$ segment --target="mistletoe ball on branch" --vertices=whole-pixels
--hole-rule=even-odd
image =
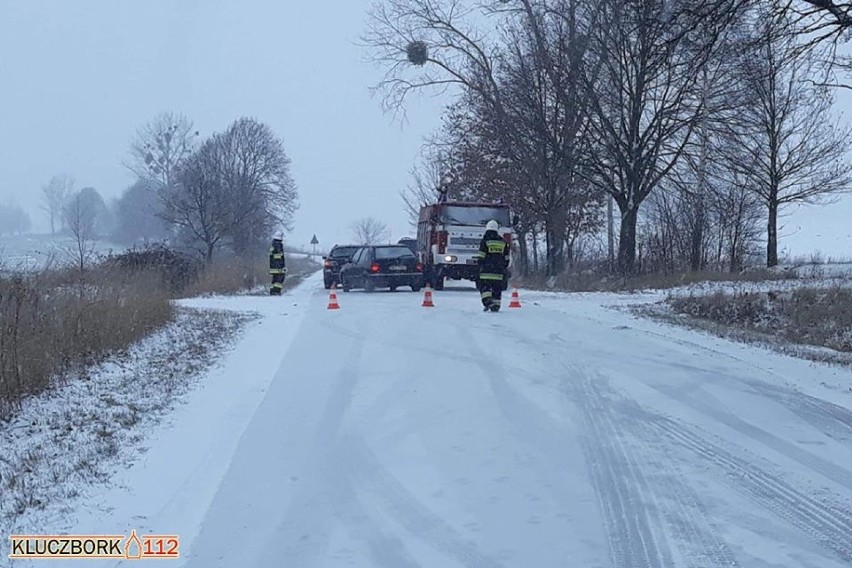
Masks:
[[[406,48],[407,53],[407,57],[410,62],[415,65],[420,66],[424,65],[428,60],[428,48],[424,41],[411,41]]]

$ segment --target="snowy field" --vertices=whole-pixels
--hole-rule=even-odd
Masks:
[[[816,364],[633,316],[627,305],[660,300],[665,294],[567,294],[521,292],[522,309],[482,314],[476,292],[463,286],[434,293],[436,308],[421,308],[422,292],[339,293],[340,311],[329,311],[320,272],[283,297],[218,297],[182,302],[188,307],[258,313],[237,342],[161,424],[146,428],[138,443],[146,448],[128,467],[116,469],[109,482],[82,487],[23,526],[42,533],[175,534],[181,536],[181,559],[150,562],[177,567],[485,567],[552,568],[661,567],[837,568],[852,565],[852,370]],[[111,562],[73,560],[49,565],[112,566]],[[15,567],[46,565],[15,560]]]
[[[36,234],[24,235],[4,236],[0,237],[0,271],[36,271],[42,269],[47,265],[56,266],[64,266],[78,262],[79,253],[76,249],[78,243],[71,237],[67,237]],[[101,241],[93,241],[85,248],[95,257],[125,250],[127,246]]]

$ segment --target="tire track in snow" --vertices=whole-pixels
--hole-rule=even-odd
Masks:
[[[641,486],[647,492],[647,486],[639,471],[628,457],[619,435],[599,401],[594,394],[583,390],[576,399],[589,430],[580,438],[603,515],[613,563],[616,568],[656,568],[674,565],[664,539],[655,534],[654,526],[661,524],[653,513],[634,503],[642,501]],[[460,328],[459,332],[489,380],[498,402],[509,420],[522,432],[526,432],[525,441],[552,455],[553,449],[565,443],[563,432],[547,418],[544,410],[537,406],[510,385],[501,366],[492,362],[467,329]],[[523,343],[535,345],[524,337]]]
[[[568,429],[549,416],[546,411],[512,386],[507,378],[507,370],[512,368],[492,362],[490,357],[481,347],[468,329],[460,326],[457,330],[463,344],[467,346],[472,355],[470,359],[479,367],[487,379],[501,412],[511,425],[510,431],[512,436],[517,438],[522,447],[535,449],[545,459],[538,462],[537,472],[548,481],[548,485],[554,489],[564,485],[563,472],[573,466],[567,453],[554,452],[554,448],[566,447],[573,438]],[[536,378],[528,369],[520,372],[523,376]],[[557,492],[552,492],[557,500],[563,497]],[[570,510],[571,504],[566,502],[565,506]]]
[[[583,376],[582,387],[574,385],[574,397],[582,397],[588,402],[583,409],[587,419],[593,426],[589,440],[590,454],[606,452],[606,448],[597,449],[597,439],[615,440],[611,445],[610,460],[626,462],[629,473],[625,477],[634,481],[637,493],[644,495],[659,509],[659,515],[655,515],[652,508],[648,513],[651,526],[664,526],[659,519],[661,515],[674,537],[673,541],[687,566],[698,568],[714,566],[737,567],[739,563],[724,541],[716,536],[717,530],[709,520],[705,507],[694,490],[680,476],[671,473],[671,461],[666,450],[646,441],[654,438],[647,422],[647,415],[634,401],[622,398],[609,388],[604,392],[607,383],[604,377],[587,375],[580,370],[578,374]],[[630,432],[641,445],[640,460],[624,441],[623,432]],[[618,473],[609,471],[598,472],[598,476],[611,473],[610,486],[623,482]],[[656,566],[651,558],[648,564],[637,564],[641,566]],[[637,566],[631,561],[627,561],[624,566]],[[629,552],[620,550],[622,557]]]
[[[412,535],[422,540],[436,550],[470,568],[502,568],[503,564],[480,551],[475,544],[465,539],[451,526],[427,507],[384,467],[372,451],[360,437],[350,436],[341,441],[340,447],[346,452],[346,461],[351,467],[350,474],[358,487],[377,497],[383,507]]]
[[[843,487],[852,487],[852,473],[836,464],[799,447],[753,424],[747,422],[735,415],[722,409],[721,404],[711,405],[709,401],[716,401],[715,397],[704,391],[698,392],[683,393],[676,389],[654,384],[649,384],[652,388],[678,402],[717,421],[800,464],[814,472],[831,480]]]
[[[370,343],[399,350],[403,350],[462,363],[479,364],[479,360],[472,356],[466,356],[446,350],[432,348],[422,345],[416,345],[409,342],[401,341],[379,340],[372,338]],[[328,321],[324,321],[321,323],[331,331],[347,337],[356,339],[362,337],[362,333],[360,332],[347,329],[336,322]],[[520,367],[509,365],[504,366],[520,374],[529,374],[528,370]]]
[[[624,442],[622,434],[616,426],[610,408],[610,403],[602,398],[586,377],[582,377],[583,385],[574,385],[573,399],[578,403],[585,420],[587,431],[583,438],[589,469],[606,522],[613,564],[616,568],[653,568],[673,565],[673,561],[664,536],[655,534],[655,528],[662,525],[649,492],[648,484]]]
[[[779,477],[711,442],[701,435],[698,430],[657,415],[652,422],[659,432],[723,471],[726,482],[764,508],[809,536],[836,555],[845,562],[852,562],[852,514],[846,509],[829,502],[810,497],[799,491]]]
[[[389,534],[378,525],[366,510],[354,487],[350,472],[344,476],[338,477],[333,488],[333,503],[337,516],[347,524],[351,533],[359,540],[367,543],[373,566],[388,568],[419,568],[420,564],[412,557],[402,540],[396,536]],[[349,452],[347,446],[350,442],[345,438],[339,438],[337,454],[341,456],[348,456]]]
[[[475,544],[466,540],[450,525],[427,507],[382,465],[360,436],[346,435],[337,440],[338,458],[349,467],[346,478],[337,477],[335,482],[345,489],[339,492],[340,497],[353,504],[357,503],[363,516],[363,507],[357,497],[365,492],[377,497],[381,506],[391,514],[411,535],[422,540],[436,550],[471,568],[502,568],[502,564],[478,550]],[[389,568],[405,567],[418,565],[397,539],[389,537],[372,523],[370,529],[375,537],[368,542],[374,560]],[[371,345],[387,346],[449,357],[447,353],[426,348],[415,348],[403,342],[378,341],[371,337]],[[365,334],[352,331],[335,322],[323,321],[324,325],[334,332],[361,341]],[[397,380],[377,401],[387,401],[406,383]],[[351,526],[356,518],[343,512],[344,517]]]
[[[714,464],[725,473],[725,481],[735,489],[798,530],[806,534],[848,563],[852,563],[852,515],[847,505],[840,504],[840,498],[816,499],[799,492],[779,476],[708,441],[685,426],[657,414],[645,419],[658,432],[702,458]],[[797,406],[797,396],[778,396],[779,401],[789,404],[791,410],[806,413],[817,424],[825,424],[832,420],[834,431],[845,431],[852,423],[849,410],[831,403],[803,395],[805,410]],[[775,374],[751,362],[698,343],[646,330],[636,330],[639,334],[644,334],[731,360],[742,366],[770,375]],[[638,358],[658,366],[679,366],[706,374],[707,370],[660,359],[651,355],[644,356],[640,354]],[[831,464],[829,476],[838,481],[848,481],[848,472]],[[819,470],[811,458],[822,459],[805,452],[796,456],[812,469]],[[768,384],[732,376],[733,380],[758,389]],[[782,440],[780,451],[784,453],[786,442]]]
[[[709,369],[680,362],[672,362],[671,365],[687,371],[692,375],[703,376],[707,377],[714,382],[720,378],[724,378],[742,385],[753,393],[770,398],[781,404],[807,422],[830,437],[842,441],[846,441],[852,438],[852,411],[840,405],[803,393],[792,388],[787,388],[769,382],[739,377],[723,370]]]
[[[852,411],[831,402],[792,390],[783,389],[774,385],[748,380],[748,384],[756,394],[767,396],[779,402],[801,418],[814,426],[830,437],[840,441],[846,441],[852,438]]]
[[[566,365],[557,359],[559,370],[570,373],[574,382],[569,382],[565,392],[583,414],[587,430],[583,440],[588,466],[607,528],[614,565],[619,568],[673,566],[675,562],[663,530],[662,515],[674,536],[673,540],[688,566],[703,568],[711,566],[738,567],[738,562],[725,543],[716,536],[717,530],[709,520],[705,509],[697,495],[682,479],[670,474],[670,467],[663,462],[651,463],[651,448],[645,440],[652,439],[647,425],[633,411],[630,416],[617,414],[611,400],[601,395],[601,388],[606,381],[601,377],[590,378],[582,369]],[[489,376],[498,378],[491,381],[497,395],[505,401],[510,390],[515,400],[526,401],[525,407],[532,404],[505,381],[505,371],[498,365],[490,364],[486,355],[477,347],[477,358]],[[641,443],[643,460],[639,460],[624,439],[623,431],[635,434],[646,432],[644,438],[636,437]],[[541,420],[542,410],[523,414],[514,413],[520,427]],[[542,342],[513,330],[512,334],[516,340],[532,348],[539,348]],[[644,501],[657,507],[643,510],[632,505]],[[636,403],[624,401],[629,410],[639,410]],[[466,343],[476,346],[469,333],[464,333]],[[655,481],[652,488],[645,473],[646,469]]]
[[[266,558],[283,558],[299,566],[321,565],[329,546],[331,521],[336,516],[348,524],[358,515],[358,500],[347,499],[346,486],[349,482],[339,465],[339,447],[336,442],[344,418],[359,380],[364,344],[363,336],[355,337],[350,350],[341,362],[337,378],[326,388],[329,396],[321,417],[316,427],[314,439],[311,445],[313,452],[300,477],[299,490],[293,497],[276,531],[277,538],[273,538],[264,552]],[[397,554],[398,548],[392,547],[375,559],[385,562],[384,566],[412,566],[404,554]],[[341,500],[354,508],[341,517]],[[383,540],[387,540],[376,530],[370,532]]]

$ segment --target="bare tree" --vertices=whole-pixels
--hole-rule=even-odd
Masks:
[[[387,68],[386,76],[374,89],[384,94],[384,108],[395,112],[402,111],[407,96],[421,89],[428,88],[444,91],[452,87],[476,90],[484,96],[493,96],[494,85],[491,79],[493,68],[491,55],[497,48],[496,38],[481,31],[488,28],[476,20],[488,17],[488,12],[471,0],[376,0],[370,12],[369,30],[363,39],[377,61]]]
[[[389,67],[387,75],[379,86],[384,92],[386,106],[397,110],[411,92],[419,89],[459,87],[461,96],[448,112],[443,143],[451,148],[447,170],[454,181],[451,193],[481,198],[505,198],[525,220],[518,229],[523,258],[527,258],[526,235],[537,233],[533,225],[543,224],[548,274],[560,272],[565,258],[565,247],[576,241],[582,222],[567,226],[568,221],[580,219],[567,210],[581,205],[590,185],[578,182],[579,142],[589,117],[588,94],[582,87],[581,73],[588,44],[588,28],[594,24],[595,7],[577,0],[513,0],[490,6],[472,1],[456,0],[394,0],[378,3],[373,12],[373,26],[367,39],[378,59]],[[489,33],[490,27],[497,27],[502,33]]]
[[[747,189],[749,184],[734,179],[730,182],[716,187],[711,196],[710,210],[712,217],[711,226],[716,229],[715,243],[717,248],[716,255],[716,262],[719,268],[735,272],[743,270],[747,258],[757,249],[758,239],[762,232],[762,205],[755,194]]]
[[[215,249],[221,245],[228,232],[230,226],[226,195],[221,168],[222,161],[219,146],[215,139],[207,141],[192,155],[185,162],[172,180],[172,184],[162,188],[160,193],[164,206],[160,214],[166,221],[175,225],[202,245],[202,251],[208,264],[212,262]]]
[[[293,216],[298,207],[298,195],[296,185],[290,173],[291,162],[284,149],[283,143],[268,126],[251,118],[241,118],[235,122],[223,133],[214,137],[220,162],[219,170],[222,177],[229,223],[228,234],[237,253],[241,254],[247,251],[253,243],[266,238],[273,232],[281,228],[289,230],[292,226]]]
[[[182,165],[192,154],[196,146],[199,135],[190,119],[180,114],[167,112],[159,115],[138,130],[130,148],[131,160],[125,165],[139,178],[156,182],[158,188],[170,186]]]
[[[438,189],[444,181],[448,172],[447,156],[433,144],[426,144],[423,149],[419,163],[410,171],[411,183],[399,193],[412,226],[416,228],[421,207],[435,202],[439,196]]]
[[[587,179],[612,196],[621,214],[618,259],[619,270],[627,275],[635,272],[636,246],[636,228],[641,204],[671,172],[683,155],[705,110],[700,91],[701,70],[710,59],[722,36],[739,13],[739,0],[689,1],[678,3],[661,0],[600,0],[600,18],[607,23],[591,30],[597,74],[588,77],[586,88],[595,94],[591,99],[595,118],[591,122],[587,167],[584,171]]]
[[[89,197],[82,191],[74,194],[64,206],[64,218],[74,240],[74,254],[75,262],[81,274],[84,272],[86,265],[94,253],[94,243],[97,233],[97,202]]]
[[[788,24],[766,18],[765,11],[754,14],[754,48],[749,57],[743,59],[741,73],[743,82],[753,99],[731,128],[731,142],[726,154],[729,165],[742,176],[749,178],[749,189],[755,193],[766,208],[767,247],[766,262],[769,268],[778,264],[778,218],[781,207],[796,202],[815,203],[852,188],[852,169],[847,152],[852,142],[852,130],[846,125],[839,125],[830,115],[833,103],[832,90],[814,85],[811,80],[818,71],[820,56],[826,48],[803,53],[796,49],[799,40],[789,33]]]
[[[41,207],[49,216],[51,229],[51,233],[55,235],[57,228],[57,222],[62,223],[63,219],[63,210],[68,198],[73,191],[74,182],[68,175],[58,175],[51,178],[49,182],[42,187],[42,199],[43,203]]]
[[[372,217],[357,220],[352,226],[352,234],[356,244],[369,245],[377,244],[388,241],[390,235],[387,225]]]
[[[798,46],[808,48],[818,46],[825,47],[826,43],[834,44],[827,53],[833,57],[837,55],[836,46],[850,39],[845,33],[852,28],[852,2],[831,0],[766,0],[766,5],[770,6],[776,18],[787,23],[787,29],[804,38],[803,43]]]

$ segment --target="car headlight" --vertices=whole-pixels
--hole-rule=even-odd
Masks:
[[[458,260],[457,256],[449,255],[448,255],[444,257],[444,261],[447,262],[455,262]]]

